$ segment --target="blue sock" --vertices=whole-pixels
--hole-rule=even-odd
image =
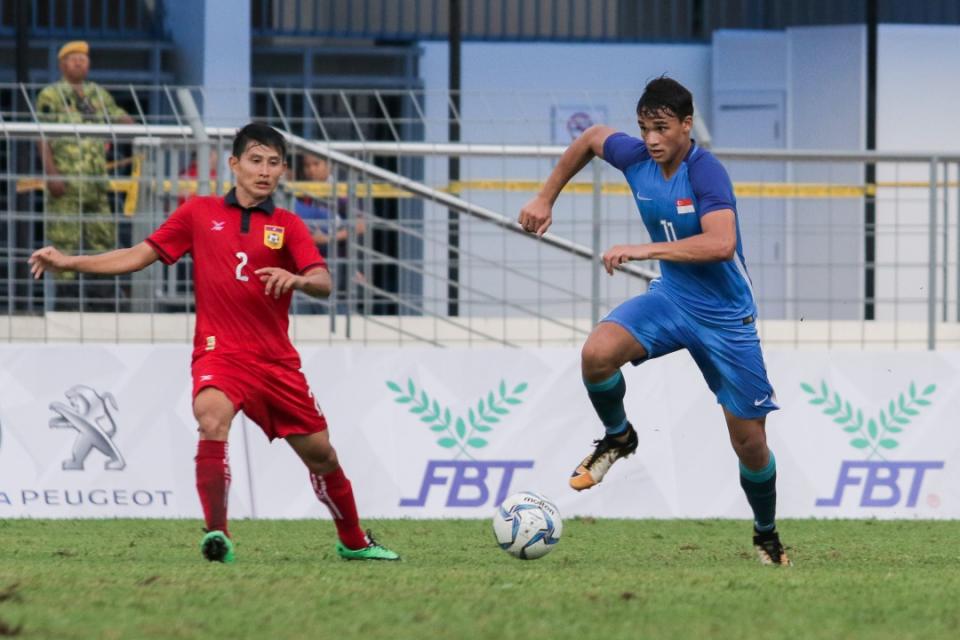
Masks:
[[[740,462],[740,483],[754,514],[754,524],[757,531],[762,532],[772,531],[775,527],[776,495],[776,464],[774,454],[770,450],[768,463],[762,470],[754,471],[749,469]]]
[[[619,435],[625,432],[627,428],[627,421],[623,401],[626,389],[625,381],[621,373],[618,369],[609,379],[596,383],[591,383],[584,381],[590,400],[594,407],[597,414],[604,425],[608,435]]]

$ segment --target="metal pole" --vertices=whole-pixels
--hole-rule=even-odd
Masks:
[[[336,267],[336,255],[335,238],[330,228],[335,220],[331,219],[328,226],[328,237],[326,255],[329,271],[332,277],[331,288],[331,293],[328,299],[329,329],[331,336],[337,332],[337,297],[335,277]],[[330,182],[331,194],[327,200],[328,210],[335,216],[339,209],[339,173],[335,164],[331,160],[327,159],[330,170]]]
[[[344,293],[345,303],[345,331],[347,340],[351,338],[351,322],[354,303],[353,296],[354,289],[352,276],[356,269],[356,257],[357,255],[355,229],[357,201],[357,180],[356,171],[351,169],[348,174],[347,213],[348,236],[346,260],[341,260],[334,284],[334,288],[339,288],[340,281],[346,274],[346,284]],[[337,231],[331,219],[330,233],[335,236]],[[337,251],[335,242],[333,251]]]
[[[252,463],[248,433],[247,419],[245,414],[241,414],[240,421],[244,452],[247,470],[247,478],[248,492],[250,507],[250,519],[257,519],[256,498],[254,487],[254,469]]]
[[[31,211],[29,193],[17,194],[15,178],[8,183],[7,200],[9,213],[7,229],[8,255],[8,308],[11,312],[17,306],[13,302],[20,289],[17,275],[21,274],[24,282],[22,307],[32,310],[34,285],[25,261],[19,260],[15,262],[12,257],[14,247],[33,249],[31,228],[35,222],[29,218],[13,223],[13,214]],[[14,119],[25,116],[31,112],[25,88],[29,82],[29,34],[32,3],[28,0],[15,0],[14,6],[15,20],[15,45],[14,49],[15,79],[21,91],[14,91],[13,101]],[[8,162],[13,169],[12,174],[21,175],[30,172],[30,141],[11,141],[8,137],[7,146]],[[45,287],[54,287],[52,275],[47,275],[43,282]],[[44,310],[53,310],[47,307],[47,299],[51,302],[55,299],[52,295],[44,295]],[[41,242],[48,242],[45,236]],[[46,204],[45,194],[41,194]]]
[[[866,29],[867,33],[866,54],[866,150],[876,149],[877,79],[878,23],[878,0],[866,0]],[[864,292],[865,296],[864,313],[864,320],[875,320],[875,293],[876,275],[875,271],[876,249],[876,196],[867,194],[864,200],[864,255],[865,259],[864,280]],[[865,169],[865,183],[868,188],[876,183],[876,164],[867,162]]]
[[[362,243],[361,272],[366,280],[366,284],[373,284],[373,271],[372,262],[370,258],[373,247],[372,241],[374,225],[374,205],[372,189],[373,182],[369,174],[364,174],[364,178],[366,187],[365,204],[361,211],[364,215],[365,225],[365,232],[362,236]],[[362,286],[362,316],[372,315],[373,301],[372,289],[368,286]],[[362,157],[365,162],[372,163],[373,157],[369,154]]]
[[[459,120],[461,109],[460,99],[461,71],[461,0],[449,0],[449,66],[448,73],[450,97],[448,112],[448,138],[450,142],[460,142],[460,127]],[[454,210],[448,210],[448,316],[459,316],[459,213]],[[448,161],[448,180],[452,184],[460,180],[460,167],[459,156],[451,155]]]
[[[196,194],[201,195],[210,195],[210,166],[209,162],[210,148],[209,138],[196,104],[188,88],[178,88],[176,94],[188,123],[191,127],[196,141],[197,185]]]
[[[928,335],[927,346],[928,350],[934,350],[936,343],[936,290],[937,231],[937,168],[938,160],[935,156],[930,162],[929,176],[929,219],[928,242],[929,259],[928,276]]]
[[[29,80],[29,36],[31,9],[32,2],[28,0],[14,0],[15,38],[14,56],[15,64],[15,80],[17,84],[27,84]]]
[[[597,325],[599,321],[600,303],[601,255],[601,235],[600,231],[602,207],[602,179],[603,167],[599,160],[595,159],[592,161],[593,175],[592,230],[592,243],[593,260],[591,267],[591,326]]]
[[[160,149],[161,158],[157,165],[157,186],[158,192],[162,191],[165,179],[169,179],[173,189],[170,197],[174,202],[178,199],[179,189],[179,154],[175,148]],[[175,263],[167,266],[168,273],[167,288],[167,296],[172,300],[176,300],[178,296],[178,267]],[[184,316],[189,316],[189,298],[184,298]],[[160,200],[164,200],[163,195],[158,194]],[[159,207],[156,211],[160,211]]]
[[[948,164],[944,161],[943,166],[944,185],[943,188],[943,208],[944,224],[943,228],[942,271],[942,294],[943,298],[942,319],[944,323],[948,321],[948,278],[949,266],[948,262],[949,248],[949,173]]]
[[[17,280],[15,276],[15,265],[14,249],[16,245],[14,220],[18,202],[12,195],[16,193],[16,178],[14,177],[19,171],[8,172],[7,179],[7,196],[6,200],[7,206],[6,234],[7,280],[6,288],[8,324],[11,328],[8,334],[12,340],[13,335],[11,322],[13,317]],[[5,144],[7,157],[10,157],[10,150],[17,144],[6,137]]]

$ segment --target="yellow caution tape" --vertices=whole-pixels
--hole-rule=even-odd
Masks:
[[[922,181],[880,182],[864,185],[817,183],[758,182],[734,182],[735,195],[739,198],[812,199],[862,198],[876,195],[885,189],[930,189],[930,183]],[[542,181],[504,180],[455,181],[437,190],[458,195],[479,191],[536,193],[542,186]],[[144,182],[141,178],[141,158],[134,158],[130,178],[108,180],[111,191],[125,194],[124,215],[133,216],[137,209],[140,185]],[[280,188],[295,196],[308,196],[316,198],[346,198],[349,194],[349,184],[338,183],[335,190],[332,184],[300,181],[283,183]],[[354,198],[402,199],[419,197],[387,183],[373,183],[359,182],[354,185]],[[163,193],[187,196],[197,193],[198,180],[192,179],[164,180],[158,185],[153,180],[148,182]],[[16,185],[17,193],[43,190],[44,178],[20,178]],[[630,185],[621,182],[604,182],[601,191],[606,195],[631,195]],[[593,182],[573,182],[566,185],[563,193],[582,194],[593,194]],[[211,180],[211,188],[213,193],[226,193],[231,187],[231,182]],[[936,182],[936,188],[958,188],[960,181]]]

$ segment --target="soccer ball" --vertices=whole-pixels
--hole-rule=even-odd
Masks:
[[[534,492],[519,492],[508,497],[497,510],[493,519],[493,525],[495,536],[500,547],[509,554],[520,559],[537,559],[549,553],[559,541],[562,531],[562,521],[558,508],[547,498]]]

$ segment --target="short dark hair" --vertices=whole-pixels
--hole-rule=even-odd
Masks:
[[[682,121],[694,113],[692,93],[677,81],[664,75],[649,82],[646,86],[637,104],[636,111],[638,116],[653,117],[665,113],[672,114]]]
[[[253,122],[238,130],[233,142],[232,153],[234,157],[239,158],[252,141],[273,149],[279,153],[282,158],[287,158],[286,143],[283,135],[273,128],[265,124]]]

